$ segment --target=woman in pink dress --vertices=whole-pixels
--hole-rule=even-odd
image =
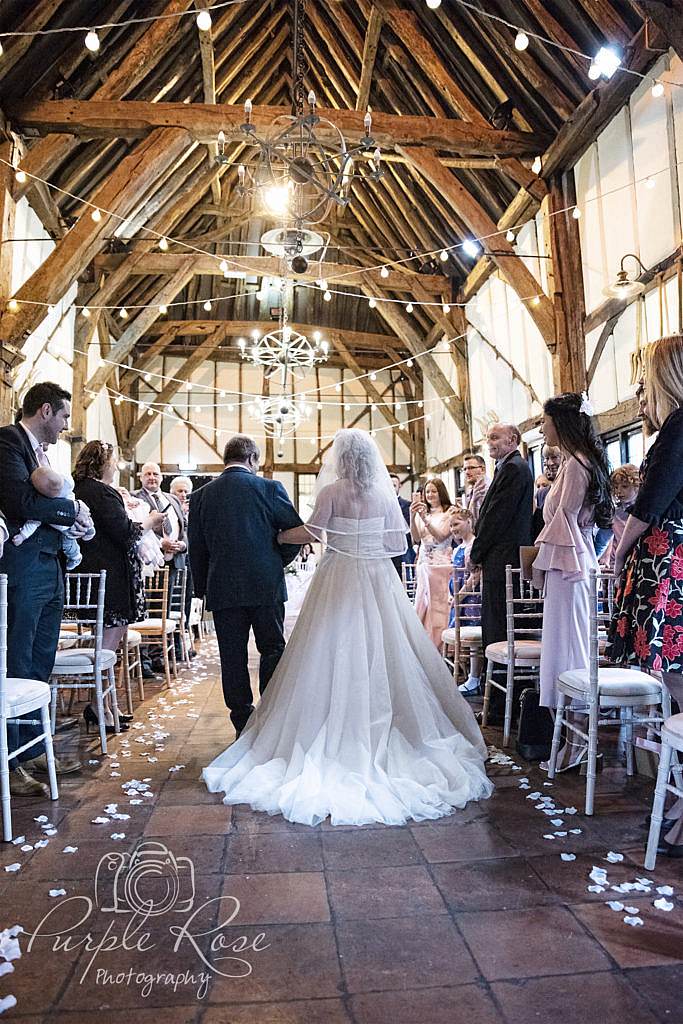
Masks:
[[[542,430],[547,444],[560,446],[563,454],[563,462],[543,505],[544,526],[536,541],[540,549],[533,565],[534,583],[544,588],[544,604],[540,672],[540,705],[550,708],[556,707],[556,681],[561,673],[574,669],[587,669],[589,662],[589,618],[590,600],[589,571],[598,565],[593,544],[593,526],[609,527],[613,514],[607,457],[592,422],[592,410],[586,397],[573,393],[553,397],[545,403]],[[577,767],[584,758],[584,748],[573,740],[574,734],[569,731],[567,742],[558,757],[559,770]]]
[[[452,543],[449,511],[452,504],[445,485],[441,479],[428,480],[424,488],[424,498],[416,491],[410,509],[410,528],[413,541],[420,544],[416,567],[416,589],[415,610],[436,646],[440,649],[442,634],[448,623],[449,613],[449,585],[451,573]]]

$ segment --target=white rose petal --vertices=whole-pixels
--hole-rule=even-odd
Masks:
[[[589,885],[586,889],[590,892],[597,893],[601,893],[605,891],[605,887],[601,885],[596,884],[594,885]]]
[[[628,915],[623,918],[625,924],[635,927],[644,925],[644,921],[640,917],[636,916],[628,916]]]
[[[20,845],[26,842],[26,837],[23,835],[12,840],[13,845]]]
[[[23,852],[28,852],[33,851],[34,847],[30,844],[23,844],[21,848],[22,853]]]
[[[36,817],[35,816],[34,821],[40,824],[41,823],[45,823],[49,820],[48,819],[46,815],[40,815]]]
[[[561,859],[566,862],[573,861],[576,859],[576,855],[571,853],[561,853]]]
[[[46,847],[49,843],[50,839],[43,839],[38,841],[34,844],[36,849]]]
[[[53,898],[54,898],[66,895],[66,890],[62,888],[58,889],[50,889],[48,895]]]
[[[624,909],[627,914],[632,915],[637,915],[638,913],[638,907],[626,906],[625,905]]]
[[[673,887],[668,885],[662,885],[664,886],[659,886],[656,890],[660,895],[665,896],[669,896],[673,895],[674,891]]]
[[[73,854],[78,851],[78,847],[71,846],[67,846],[61,851],[65,854]]]
[[[624,861],[624,855],[613,851],[609,851],[605,859],[611,863],[618,863]]]
[[[608,901],[607,905],[614,911],[619,912],[624,911],[624,906],[621,902],[615,901]]]
[[[563,819],[559,818],[555,818],[550,820],[550,822],[553,826],[557,827],[561,827],[563,824]]]
[[[109,823],[109,817],[99,816],[91,820],[93,824],[104,824]]]
[[[9,865],[5,866],[5,872],[15,872],[21,870],[21,865],[18,861]]]
[[[674,903],[666,900],[666,898],[662,897],[654,901],[654,905],[657,909],[668,912],[672,911],[674,908]]]
[[[568,807],[564,809],[564,814],[567,814],[572,815],[577,813],[577,809],[574,807]]]
[[[17,1005],[17,1001],[15,996],[11,994],[0,998],[0,1013],[13,1008]]]
[[[125,838],[125,833],[113,833],[110,838],[113,840],[121,840]]]

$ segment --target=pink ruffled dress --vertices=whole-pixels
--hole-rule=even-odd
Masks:
[[[452,570],[452,540],[449,523],[449,512],[431,512],[427,517],[429,525],[426,525],[420,517],[416,517],[415,526],[419,535],[420,545],[416,568],[416,587],[415,610],[437,648],[441,648],[443,631],[447,628],[450,610],[449,597],[449,586]]]
[[[540,548],[533,565],[534,583],[543,587],[545,595],[540,670],[540,704],[547,707],[556,707],[556,680],[561,673],[574,669],[587,669],[589,661],[589,610],[590,606],[589,571],[598,565],[593,542],[594,508],[586,502],[590,473],[576,458],[570,457],[565,460],[546,498],[543,508],[544,526],[536,541]]]

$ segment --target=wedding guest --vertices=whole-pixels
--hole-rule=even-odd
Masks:
[[[683,709],[683,517],[683,335],[662,338],[647,349],[646,370],[646,415],[658,434],[642,466],[642,483],[615,554],[614,571],[622,576],[615,598],[615,608],[607,654],[616,664],[636,664],[644,670],[659,673],[675,701]],[[672,857],[683,857],[683,800],[678,800],[666,814],[667,823],[662,832],[660,852]]]
[[[72,527],[77,523],[82,536],[89,521],[88,509],[84,504],[69,498],[47,498],[39,494],[30,483],[31,473],[39,466],[49,466],[48,449],[68,427],[71,394],[55,382],[44,382],[32,386],[24,396],[19,423],[0,428],[0,505],[10,539],[4,546],[0,563],[0,572],[8,575],[7,677],[48,681],[54,664],[64,601],[63,567],[61,561],[61,532],[52,529],[52,525]],[[47,772],[44,746],[40,742],[10,761],[10,790],[13,796],[48,795],[47,787],[32,775],[30,771]],[[10,719],[7,730],[9,749],[18,749],[41,733],[41,726],[16,723]],[[40,527],[21,545],[10,542],[26,521],[40,521]],[[79,769],[80,763],[57,758],[57,770],[60,774]]]
[[[562,459],[561,450],[555,446],[544,444],[542,451],[543,475],[545,482],[540,485],[536,485],[534,504],[534,512],[532,526],[532,535],[535,539],[543,528],[543,506],[549,490],[559,471]]]
[[[162,512],[149,512],[146,520],[141,524],[132,521],[127,514],[122,496],[113,484],[117,469],[115,453],[111,444],[97,440],[88,442],[80,452],[74,470],[75,491],[76,497],[86,502],[91,510],[96,532],[94,539],[82,544],[83,560],[79,568],[83,573],[107,572],[104,608],[103,648],[116,652],[129,623],[145,618],[145,603],[141,564],[136,547],[145,529],[157,530],[163,518]],[[96,708],[91,704],[84,709],[84,718],[88,726],[98,724]],[[105,724],[108,731],[114,731],[114,722],[111,710],[108,706],[105,713]],[[119,714],[122,729],[127,729],[130,716]]]
[[[451,504],[449,494],[443,481],[438,478],[426,481],[422,494],[415,492],[410,508],[410,524],[412,541],[420,544],[416,567],[416,586],[415,609],[421,621],[437,647],[441,647],[443,631],[447,625],[449,613],[448,592],[451,568],[452,544],[449,519]]]
[[[613,471],[610,478],[611,490],[616,507],[612,524],[612,537],[608,546],[599,558],[601,563],[611,570],[613,570],[615,552],[621,539],[631,509],[637,497],[640,484],[640,476],[638,468],[631,464],[626,464]]]
[[[593,541],[593,526],[610,527],[613,512],[606,452],[592,422],[592,409],[586,395],[566,392],[545,402],[542,429],[548,444],[559,445],[563,456],[562,464],[544,504],[544,527],[537,539],[539,552],[533,564],[534,582],[539,588],[543,585],[544,601],[540,670],[540,706],[555,708],[557,699],[556,682],[561,673],[573,669],[587,669],[589,663],[590,569],[598,567]],[[558,756],[558,772],[576,767],[585,759],[586,747],[569,730],[566,743]]]
[[[462,509],[456,506],[451,513],[449,521],[452,536],[457,546],[453,549],[452,564],[454,571],[448,588],[454,600],[457,585],[460,605],[460,626],[480,626],[481,619],[479,606],[480,600],[481,570],[471,564],[471,549],[475,539],[473,527],[473,515],[470,509]],[[469,678],[458,687],[465,696],[472,697],[480,692],[480,679],[482,667],[482,659],[476,648],[470,647]],[[449,618],[449,627],[455,627],[455,608],[452,607]]]
[[[301,547],[297,560],[298,564],[304,568],[310,570],[316,566],[316,558],[312,543],[304,543]]]
[[[260,654],[259,687],[263,693],[284,651],[285,643],[283,628],[287,594],[283,567],[293,561],[299,551],[299,545],[277,545],[277,533],[302,524],[281,483],[257,476],[261,453],[253,439],[244,435],[236,435],[227,442],[224,452],[225,469],[219,477],[197,490],[192,500],[192,511],[189,521],[189,551],[197,595],[207,599],[207,607],[213,614],[220,657],[224,698],[238,737],[254,708],[248,662],[248,641],[251,628]]]
[[[475,529],[480,514],[481,506],[491,482],[486,474],[486,464],[484,459],[480,454],[472,453],[464,456],[463,467],[466,485],[463,506],[472,513],[472,521]]]
[[[169,487],[169,493],[178,500],[183,514],[185,538],[187,537],[190,500],[193,489],[193,482],[188,476],[177,476],[171,480]],[[186,577],[185,600],[185,623],[189,622],[191,605],[194,594],[194,588],[189,558],[185,558]],[[190,658],[194,658],[197,652],[191,646],[188,652]]]
[[[518,450],[521,440],[520,432],[515,425],[496,423],[487,431],[487,443],[490,455],[496,464],[494,476],[481,508],[471,552],[472,563],[482,568],[482,630],[484,652],[488,644],[505,640],[507,636],[505,578],[506,566],[520,567],[519,547],[530,545],[533,502],[533,478],[528,465]],[[503,722],[504,696],[496,687],[492,687],[488,721],[494,724]]]
[[[399,575],[402,579],[402,563],[414,564],[416,556],[410,531],[410,502],[400,496],[401,482],[400,477],[396,474],[391,473],[390,477],[393,486],[396,492],[397,498],[408,529],[406,533],[406,552],[401,556],[396,556],[392,560]]]

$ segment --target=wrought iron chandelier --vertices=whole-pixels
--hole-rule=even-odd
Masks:
[[[381,154],[371,134],[372,118],[369,109],[364,118],[364,135],[356,145],[349,145],[339,127],[330,120],[318,116],[316,96],[312,90],[306,93],[304,78],[308,67],[304,53],[304,34],[307,0],[294,0],[292,114],[277,116],[266,131],[260,133],[252,121],[252,102],[248,99],[244,105],[245,121],[240,130],[246,142],[258,150],[254,161],[238,165],[237,193],[246,197],[259,197],[265,209],[280,216],[288,226],[298,231],[323,221],[334,205],[344,207],[349,203],[351,183],[354,178],[377,180],[382,176]],[[224,137],[219,136],[218,161],[226,162]]]

